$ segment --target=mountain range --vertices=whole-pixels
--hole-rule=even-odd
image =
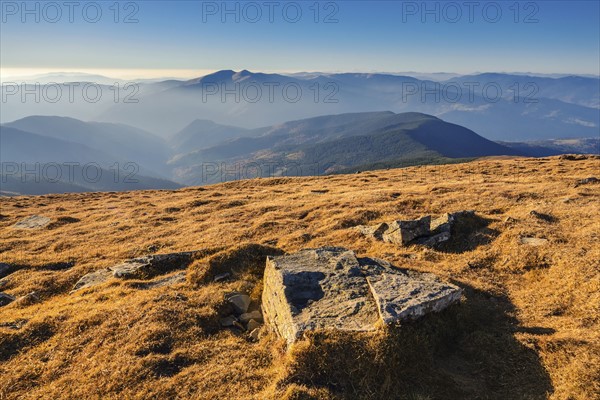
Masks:
[[[389,110],[395,112],[419,112],[429,114],[466,127],[491,140],[520,141],[596,137],[600,126],[600,79],[596,77],[570,76],[552,77],[489,73],[452,77],[447,80],[428,80],[424,74],[417,77],[389,74],[341,73],[266,74],[247,71],[223,70],[191,80],[142,81],[125,91],[121,85],[118,97],[114,98],[115,90],[102,79],[102,97],[94,103],[84,101],[79,89],[75,91],[75,101],[71,103],[63,95],[57,103],[23,101],[20,95],[7,95],[1,122],[6,122],[32,115],[60,115],[81,119],[125,124],[145,130],[166,138],[180,131],[195,120],[210,120],[222,125],[234,125],[252,129],[322,115]],[[3,97],[8,88],[3,84]],[[68,93],[67,88],[63,87],[63,94]],[[40,91],[48,85],[43,83]]]

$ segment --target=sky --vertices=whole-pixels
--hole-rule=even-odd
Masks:
[[[2,0],[0,11],[0,73],[3,78],[48,72],[77,71],[124,78],[183,77],[189,78],[222,69],[280,72],[318,71],[323,72],[398,72],[402,71],[467,73],[480,72],[520,72],[600,75],[600,1],[443,1],[439,2],[387,1],[241,1],[217,2],[195,1],[83,1],[27,2]]]

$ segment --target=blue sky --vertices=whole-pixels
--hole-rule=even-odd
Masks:
[[[46,2],[29,2],[27,6],[32,13],[26,14],[20,2],[2,1],[2,19],[0,37],[0,61],[3,75],[39,71],[78,71],[134,75],[190,76],[221,69],[249,69],[255,71],[332,71],[397,72],[404,71],[469,73],[477,71],[600,74],[600,1],[477,1],[471,10],[465,1],[447,2],[427,2],[425,7],[432,12],[424,14],[423,1],[323,1],[318,4],[319,14],[315,14],[314,1],[273,2],[273,23],[269,19],[269,6],[264,2],[226,2],[227,8],[240,11],[222,16],[224,2],[178,1],[152,1],[120,2],[118,17],[112,1],[92,3],[84,1],[74,8],[71,22],[68,8],[59,0],[61,16]],[[125,16],[130,15],[139,22],[124,23]],[[96,19],[96,4],[100,4],[102,16]],[[256,8],[261,10],[262,16],[257,19]],[[296,17],[298,8],[302,11],[302,17]]]

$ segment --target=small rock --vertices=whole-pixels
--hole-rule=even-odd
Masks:
[[[251,332],[258,328],[260,328],[261,324],[255,320],[254,319],[250,319],[252,320],[248,321],[247,328],[247,330]]]
[[[214,277],[214,282],[219,282],[227,279],[230,277],[230,273],[226,272],[225,273],[219,274]]]
[[[257,329],[252,330],[249,335],[250,337],[253,341],[258,341],[260,336],[260,328],[255,328]]]
[[[14,301],[15,299],[14,297],[5,293],[0,292],[0,307],[4,306]]]
[[[518,221],[514,218],[509,216],[507,216],[504,221],[504,223],[509,224],[513,224],[517,222]]]
[[[577,181],[575,185],[575,187],[582,185],[598,183],[600,183],[600,179],[599,179],[595,177],[589,177]]]
[[[48,225],[51,221],[51,219],[45,216],[33,215],[22,220],[13,225],[13,228],[18,229],[31,229],[42,228]]]
[[[261,312],[257,310],[251,312],[242,314],[239,318],[241,322],[246,324],[247,323],[251,320],[253,319],[257,321],[262,321],[263,319]]]
[[[521,237],[520,239],[520,243],[523,244],[533,246],[538,246],[545,245],[548,241],[547,239],[531,237]]]
[[[226,297],[226,299],[233,307],[237,315],[238,314],[243,314],[247,312],[249,306],[251,301],[249,296],[245,294],[234,293]]]
[[[233,327],[237,321],[235,317],[233,316],[228,316],[220,319],[220,323],[222,327]]]

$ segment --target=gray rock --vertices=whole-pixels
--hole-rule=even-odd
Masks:
[[[383,240],[383,235],[389,228],[388,223],[381,223],[374,226],[366,226],[362,225],[357,227],[362,234],[368,237],[371,237],[377,240]]]
[[[10,274],[12,272],[13,266],[9,264],[5,263],[0,263],[0,278],[3,278]]]
[[[46,227],[51,221],[51,219],[45,216],[33,215],[22,220],[13,225],[13,228],[18,229],[33,229]]]
[[[251,319],[247,324],[246,329],[251,332],[258,328],[260,328],[261,324],[257,321],[253,319]]]
[[[382,234],[383,240],[386,242],[393,243],[399,245],[405,245],[417,238],[429,235],[430,233],[431,216],[426,216],[416,220],[400,220],[391,222],[388,229]]]
[[[240,315],[246,313],[251,302],[251,300],[249,296],[245,294],[237,293],[233,293],[226,296],[226,300],[233,308],[236,314]]]
[[[85,275],[77,281],[71,291],[71,293],[101,284],[107,281],[113,277],[113,272],[109,269],[104,269],[92,272]]]
[[[599,179],[595,177],[590,177],[582,179],[581,179],[576,182],[575,187],[577,187],[581,185],[585,185],[589,184],[600,183],[600,179]]]
[[[451,237],[451,235],[450,231],[444,231],[442,232],[428,237],[417,239],[416,243],[419,244],[430,247],[434,247],[441,243],[448,241]]]
[[[239,318],[241,323],[247,323],[252,319],[262,322],[263,321],[263,317],[260,311],[256,310],[248,313],[241,314]]]
[[[393,324],[403,320],[416,319],[430,312],[438,312],[461,299],[462,292],[457,286],[441,282],[435,275],[422,273],[418,274],[400,273],[395,271],[391,273],[386,273],[370,276],[366,278],[376,302],[381,319],[386,324]]]
[[[0,307],[7,305],[14,301],[15,299],[14,297],[5,293],[0,292]]]
[[[389,324],[403,320],[416,318],[428,312],[439,311],[458,300],[461,294],[461,289],[453,285],[441,283],[434,275],[400,270],[382,260],[366,258],[357,258],[354,252],[341,248],[323,247],[325,248],[303,250],[297,253],[268,259],[264,275],[264,286],[262,304],[265,322],[269,328],[275,331],[290,344],[300,338],[305,331],[320,329],[336,329],[344,331],[372,331],[376,329],[379,321]],[[394,290],[387,289],[383,281],[395,283]],[[402,281],[407,287],[401,286]]]
[[[192,260],[193,252],[181,252],[177,253],[155,255],[151,255],[126,261],[123,263],[109,268],[115,277],[123,279],[146,279],[176,270],[185,268]]]

